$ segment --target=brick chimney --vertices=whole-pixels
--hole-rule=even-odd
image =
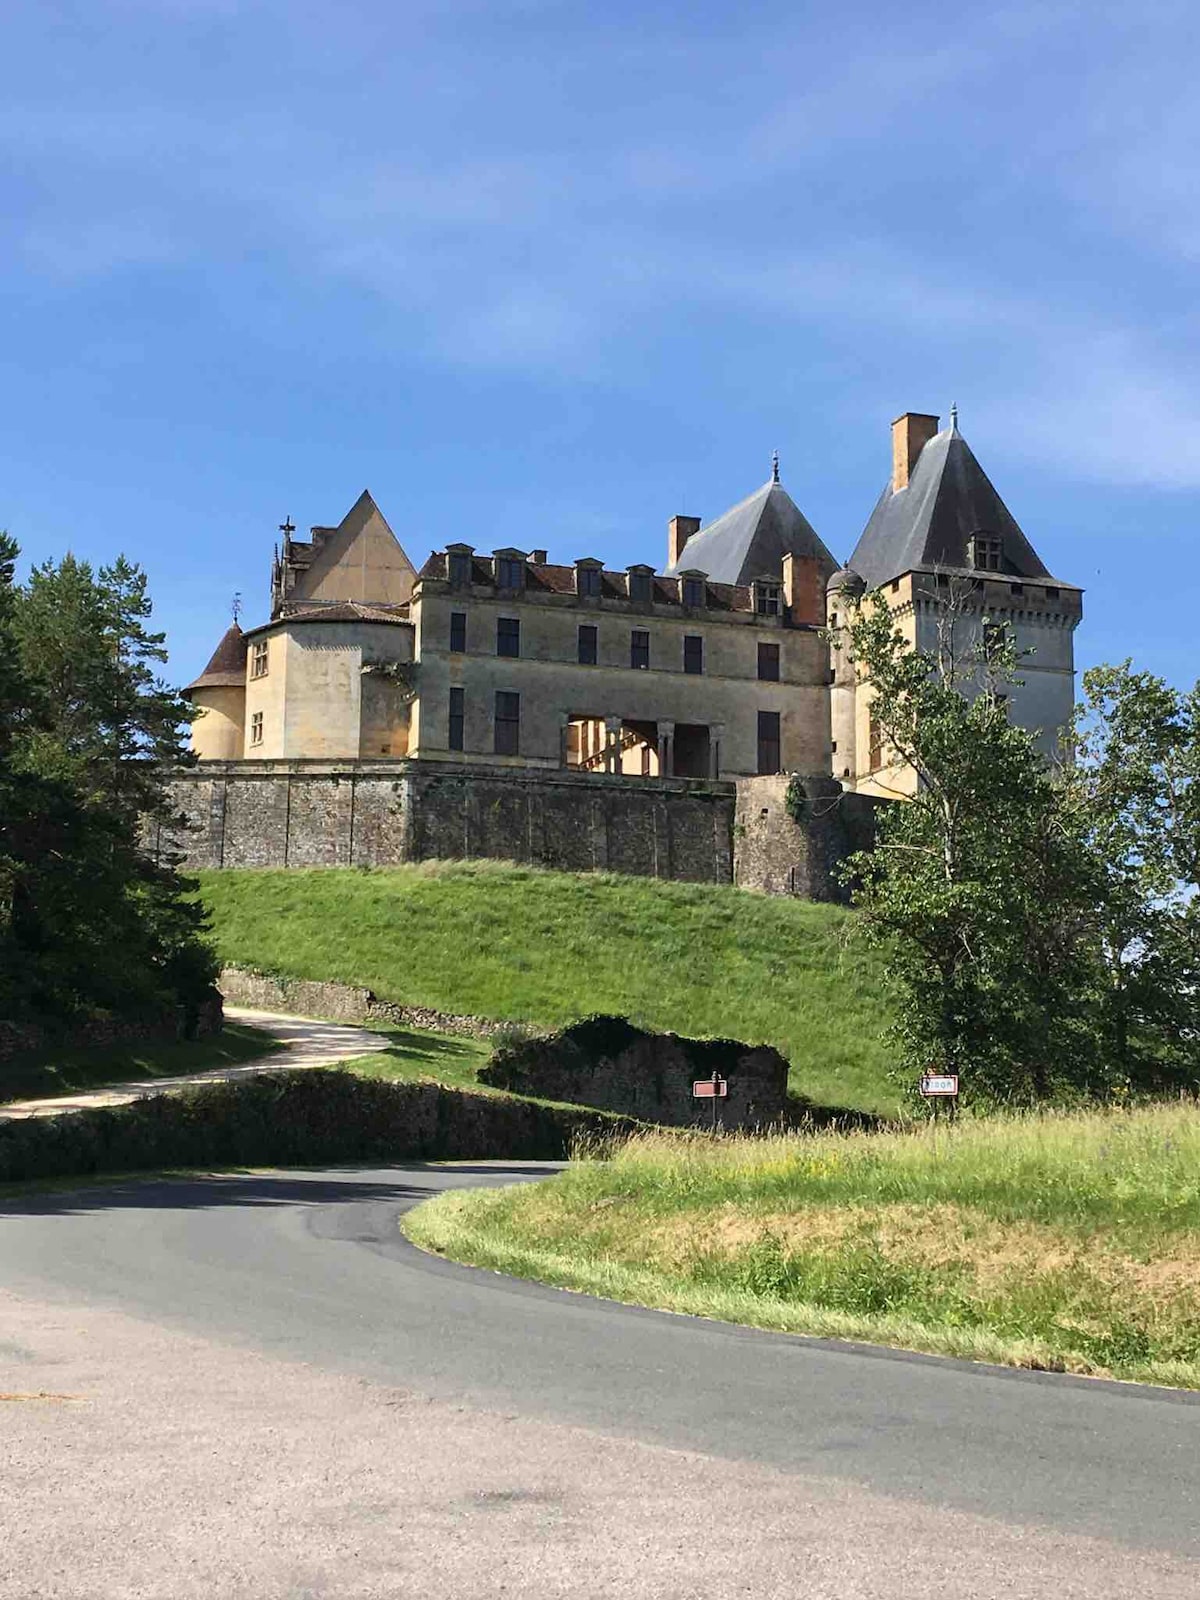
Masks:
[[[893,470],[892,475],[892,491],[897,491],[907,486],[922,448],[938,432],[939,418],[935,415],[916,413],[904,413],[892,423]]]
[[[679,560],[685,546],[690,538],[700,530],[701,518],[682,515],[677,515],[670,519],[668,526],[668,566],[674,566]]]
[[[824,590],[820,566],[815,558],[802,556],[787,551],[783,557],[782,568],[783,598],[793,623],[806,623],[818,626],[824,624]]]

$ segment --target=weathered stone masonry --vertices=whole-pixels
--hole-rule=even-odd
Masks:
[[[470,768],[427,761],[241,761],[204,763],[174,779],[174,799],[192,827],[170,838],[160,830],[150,842],[155,849],[177,848],[190,868],[355,866],[376,867],[429,859],[492,858],[578,871],[603,870],[675,880],[721,883],[817,900],[845,898],[833,868],[848,853],[871,843],[874,803],[823,777],[798,779],[813,801],[798,823],[786,810],[787,776],[726,782],[656,779],[525,769]]]
[[[158,850],[173,845],[191,868],[254,867],[385,866],[426,859],[497,858],[569,870],[607,870],[636,875],[706,882],[731,882],[734,785],[728,782],[656,781],[566,772],[478,769],[426,761],[283,761],[210,762],[176,777],[172,794],[192,828],[169,839],[160,831],[151,843]]]

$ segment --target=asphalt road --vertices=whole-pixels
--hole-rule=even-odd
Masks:
[[[452,1265],[416,1252],[397,1231],[402,1210],[448,1185],[514,1181],[550,1170],[519,1164],[336,1171],[121,1185],[0,1202],[0,1389],[32,1392],[31,1372],[55,1390],[53,1363],[107,1378],[138,1357],[139,1339],[190,1339],[183,1369],[210,1351],[236,1369],[253,1353],[257,1374],[307,1372],[313,1386],[355,1380],[354,1394],[418,1396],[424,1404],[423,1461],[440,1460],[451,1416],[482,1431],[462,1460],[487,1458],[497,1417],[510,1425],[503,1459],[515,1460],[513,1424],[529,1430],[528,1463],[536,1463],[549,1438],[574,1440],[560,1471],[594,1495],[601,1462],[629,1491],[622,1526],[653,1513],[655,1489],[686,1459],[698,1485],[671,1502],[676,1566],[647,1532],[650,1581],[611,1588],[595,1574],[557,1587],[522,1565],[549,1535],[544,1526],[516,1560],[514,1593],[934,1595],[1193,1595],[1200,1592],[1197,1495],[1200,1410],[1191,1396],[797,1339],[620,1306]],[[754,1567],[775,1535],[761,1528],[721,1576],[678,1577],[707,1536],[728,1546],[731,1514],[744,1531],[772,1495],[805,1517],[802,1546],[817,1564],[842,1529],[859,1527],[864,1573],[793,1588]],[[55,1589],[47,1576],[0,1580],[0,1594],[191,1594],[176,1571],[146,1589],[119,1577]],[[466,1516],[462,1560],[480,1539],[478,1566],[449,1587],[426,1583],[423,1593],[498,1593],[486,1535]],[[332,1577],[275,1589],[260,1570],[247,1594],[408,1594],[403,1584],[338,1588]],[[86,1366],[87,1318],[131,1318],[106,1363]],[[37,1477],[42,1424],[29,1420],[14,1462]],[[580,1510],[567,1543],[576,1553],[609,1526]],[[62,1320],[62,1349],[39,1355],[34,1330]],[[192,1423],[194,1437],[219,1436],[229,1423],[213,1416]],[[111,1452],[100,1436],[72,1447]],[[175,1357],[154,1356],[155,1382]]]

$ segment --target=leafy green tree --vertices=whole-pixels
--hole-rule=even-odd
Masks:
[[[870,595],[851,616],[844,645],[873,692],[872,716],[887,758],[910,767],[918,782],[912,798],[881,808],[876,849],[855,855],[846,866],[866,936],[886,950],[897,994],[898,1075],[912,1085],[923,1070],[958,1071],[964,1096],[994,1102],[1028,1102],[1071,1088],[1094,1087],[1103,1075],[1089,1015],[1097,979],[1092,905],[1097,877],[1080,822],[1029,733],[1010,722],[1005,699],[1018,665],[1012,639],[1000,628],[974,626],[953,593],[946,603],[935,651],[913,650],[899,632],[884,598]]]
[[[1186,693],[1126,662],[1087,671],[1076,738],[1080,757],[1071,781],[1104,882],[1098,902],[1104,971],[1100,1010],[1103,1045],[1115,1071],[1135,1087],[1156,1082],[1195,1085],[1200,1079],[1200,683]]]
[[[202,914],[172,862],[154,862],[141,847],[146,819],[171,817],[165,777],[171,765],[190,759],[184,746],[187,703],[157,675],[165,655],[163,636],[147,629],[150,607],[144,574],[122,559],[97,573],[72,557],[36,568],[24,590],[14,584],[16,546],[8,539],[0,551],[0,761],[0,817],[5,833],[0,885],[0,1005],[8,1016],[62,1016],[98,1008],[119,1013],[178,1003],[193,1013],[212,985],[215,961],[202,936]]]

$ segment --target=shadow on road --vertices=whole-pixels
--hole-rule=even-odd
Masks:
[[[0,1216],[85,1214],[118,1209],[202,1209],[229,1206],[324,1206],[365,1201],[411,1204],[458,1186],[455,1180],[486,1177],[496,1184],[553,1176],[561,1167],[548,1165],[487,1163],[446,1166],[412,1163],[399,1168],[391,1179],[386,1168],[325,1168],[308,1174],[299,1170],[170,1177],[155,1176],[102,1179],[75,1187],[0,1196]]]

